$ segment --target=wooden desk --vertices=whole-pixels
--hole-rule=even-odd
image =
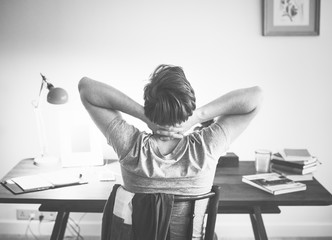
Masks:
[[[250,214],[250,218],[252,223],[255,239],[267,239],[267,235],[265,229],[262,217],[262,213],[280,213],[279,206],[323,206],[332,205],[332,196],[316,179],[304,182],[307,186],[307,190],[305,191],[279,195],[273,195],[244,183],[242,181],[242,176],[244,175],[255,174],[255,167],[253,161],[241,161],[238,167],[235,168],[229,167],[218,168],[216,171],[214,184],[222,186],[222,191],[219,203],[219,213],[232,214]]]
[[[219,202],[219,213],[246,214],[250,214],[254,232],[256,239],[267,239],[267,238],[261,213],[280,213],[278,206],[326,206],[332,204],[332,195],[316,180],[306,182],[307,186],[307,191],[275,196],[241,182],[242,175],[251,174],[255,172],[253,162],[240,162],[239,168],[218,168],[215,177],[215,184],[222,186],[222,193]],[[0,203],[30,204],[41,204],[39,209],[42,211],[54,211],[58,212],[52,234],[50,239],[63,239],[68,219],[70,212],[84,212],[101,213],[112,189],[114,182],[106,182],[92,181],[87,184],[42,191],[17,195],[13,194],[1,185],[0,188]],[[55,170],[55,168],[43,167],[34,166],[32,159],[24,159],[15,166],[3,179]]]
[[[1,184],[0,185],[0,203],[31,204],[41,204],[39,210],[42,211],[53,211],[57,212],[57,216],[51,236],[50,240],[63,239],[70,212],[79,212],[102,213],[105,204],[112,190],[114,182],[99,182],[96,177],[95,181],[90,181],[88,184],[78,185],[42,191],[14,195]],[[53,171],[61,168],[60,166],[44,167],[37,166],[33,164],[33,159],[23,159],[0,181],[14,177],[42,173],[49,171]]]

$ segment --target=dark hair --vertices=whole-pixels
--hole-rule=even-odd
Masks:
[[[192,114],[196,107],[195,100],[196,102],[195,94],[181,67],[168,65],[159,65],[150,77],[150,82],[144,87],[144,101],[145,99],[144,107],[145,115],[153,122],[160,125],[174,125],[186,121]]]

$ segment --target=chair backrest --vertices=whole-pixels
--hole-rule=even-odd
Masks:
[[[218,209],[221,187],[213,185],[210,193],[198,195],[174,195],[174,205],[181,202],[188,202],[189,211],[185,213],[189,215],[189,225],[186,225],[184,231],[188,231],[184,236],[188,236],[187,240],[192,239],[194,218],[195,214],[195,205],[198,200],[208,199],[208,203],[206,211],[207,217],[205,225],[205,229],[204,240],[213,240],[216,220]],[[113,188],[112,192],[105,206],[103,215],[102,228],[102,239],[109,239],[110,231],[112,224],[112,216],[116,192],[120,184],[115,184]]]
[[[198,200],[205,199],[209,198],[207,209],[206,211],[207,215],[206,223],[205,228],[204,240],[213,240],[214,238],[215,226],[218,210],[219,200],[221,190],[220,186],[213,185],[211,192],[205,194],[199,195],[187,196],[189,195],[178,195],[174,196],[174,203],[179,202],[191,202],[191,210],[190,215],[192,216],[190,220],[188,232],[188,239],[192,240],[193,226],[193,219],[195,215],[195,202]]]

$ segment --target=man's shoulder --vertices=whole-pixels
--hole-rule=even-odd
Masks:
[[[228,131],[223,125],[215,122],[209,126],[202,129],[198,131],[195,131],[191,133],[187,136],[189,144],[197,144],[196,147],[199,145],[205,148],[213,150],[211,149],[218,149],[218,151],[222,151],[228,148],[229,144],[229,140]]]
[[[128,152],[139,139],[144,135],[144,132],[142,132],[137,128],[134,126],[130,124],[125,120],[121,118],[117,118],[112,120],[107,130],[106,135],[109,144],[115,149],[117,153],[122,155],[123,153]]]
[[[128,123],[126,120],[121,117],[116,117],[110,122],[108,127],[107,132],[120,132],[124,133],[128,130],[132,132],[140,132],[138,128],[137,128],[133,125]]]
[[[227,129],[220,123],[216,122],[212,124],[199,130],[194,131],[188,134],[188,136],[191,138],[198,139],[205,138],[206,136],[215,137],[213,136],[218,137],[221,135],[226,135],[227,137]]]

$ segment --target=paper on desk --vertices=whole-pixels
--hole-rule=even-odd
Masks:
[[[51,183],[47,180],[37,175],[33,175],[29,176],[25,176],[12,178],[11,180],[21,187],[24,191],[32,190],[37,189],[45,189],[53,187],[53,184]]]
[[[77,183],[84,182],[82,178],[82,174],[78,172],[74,171],[70,171],[70,170],[67,171],[63,170],[45,174],[40,174],[39,176],[45,179],[46,179],[51,183],[52,183],[54,187],[61,186],[69,185]]]
[[[113,173],[110,169],[103,169],[103,170],[99,172],[98,177],[99,181],[115,181],[116,179],[115,175]]]
[[[12,178],[11,180],[21,187],[24,191],[46,189],[55,187],[71,185],[76,184],[83,183],[87,182],[82,179],[82,174],[78,173],[79,172],[73,171],[60,170],[58,171],[41,174],[32,175]]]

